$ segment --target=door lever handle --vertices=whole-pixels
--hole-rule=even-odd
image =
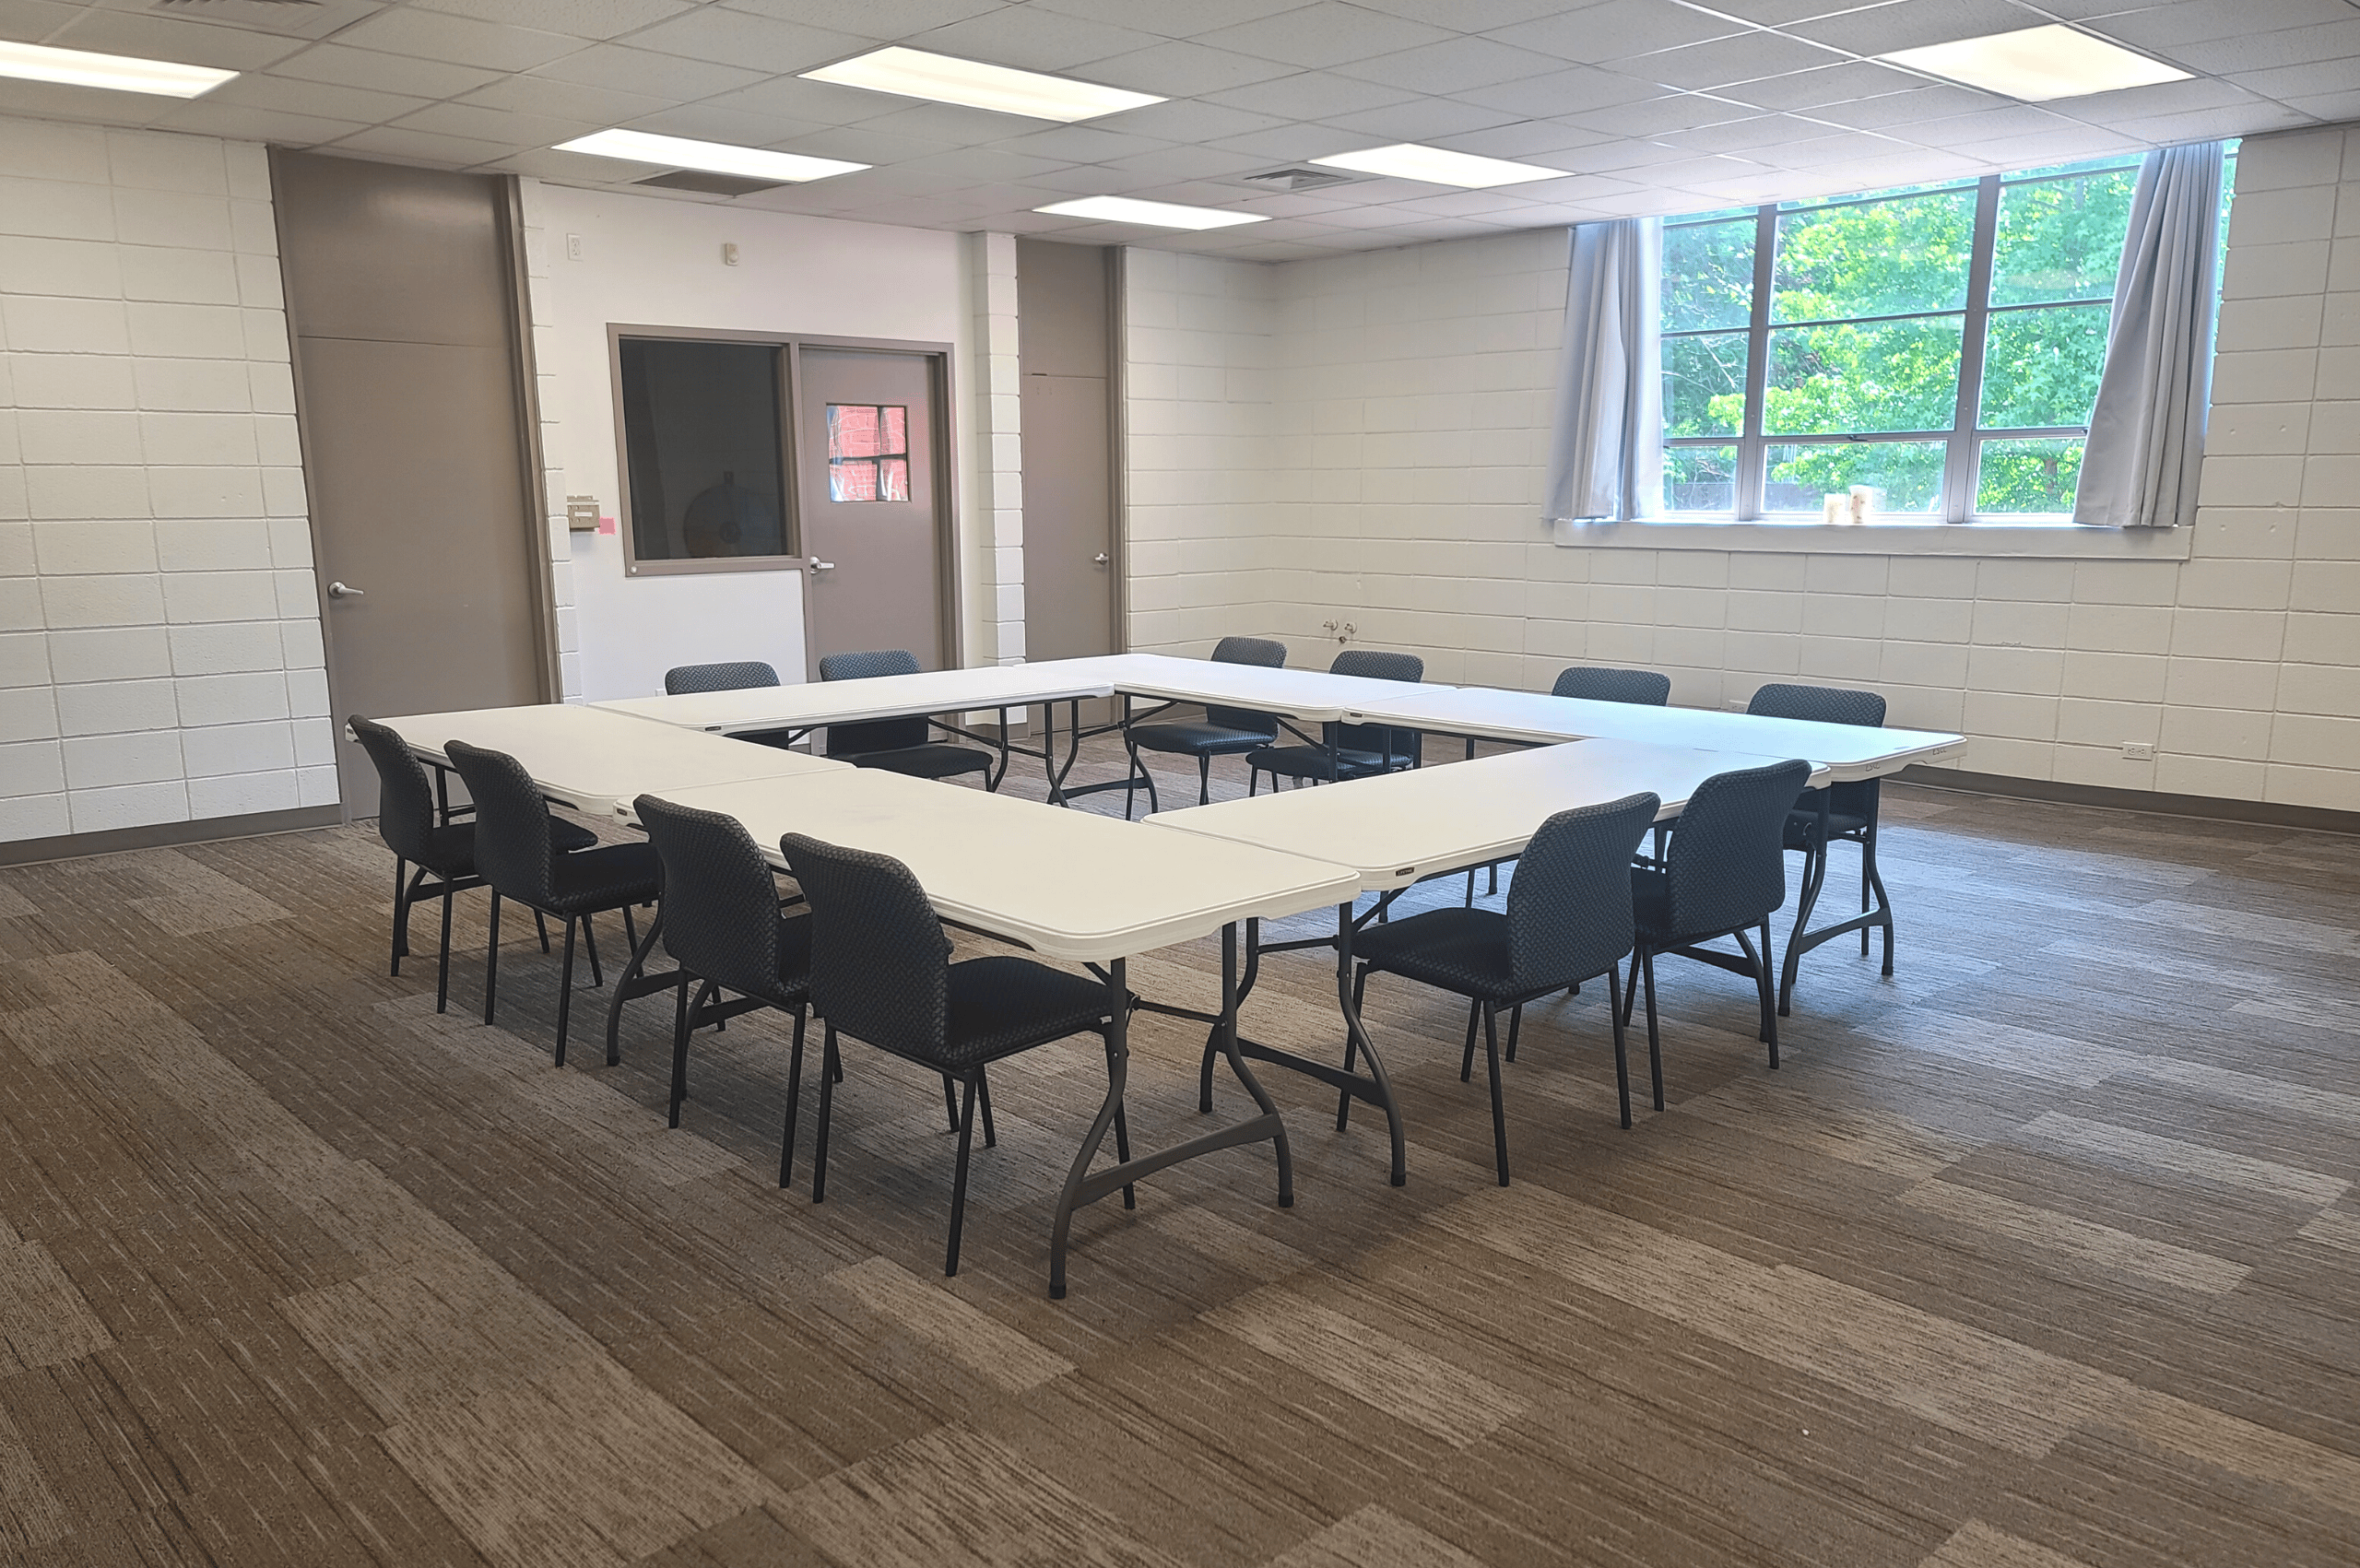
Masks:
[[[1104,565],[1110,563],[1110,557],[1106,552],[1101,551],[1092,558],[1092,564]]]
[[[340,581],[333,581],[328,584],[327,593],[332,597],[357,596],[365,596],[365,591],[350,587]]]
[[[823,560],[816,556],[808,557],[807,564],[809,570],[815,572],[834,570],[835,563]]]

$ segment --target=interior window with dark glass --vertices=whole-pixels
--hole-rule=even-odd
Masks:
[[[633,556],[642,562],[783,556],[785,552],[777,347],[710,341],[623,338],[619,345]]]

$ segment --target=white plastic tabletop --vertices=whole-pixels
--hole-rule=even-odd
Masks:
[[[659,792],[669,801],[736,817],[775,865],[785,865],[778,842],[788,831],[896,857],[911,869],[944,917],[1023,944],[1045,955],[1073,961],[1108,961],[1204,936],[1234,920],[1287,915],[1347,901],[1360,885],[1356,873],[1341,866],[1244,843],[1201,842],[1106,817],[874,770]]]
[[[592,704],[607,711],[691,728],[726,733],[799,728],[906,715],[972,711],[1111,695],[1114,689],[1098,671],[1076,671],[1072,666],[1098,661],[1058,661],[1037,664],[976,667],[834,681],[813,681],[726,691],[617,700]]]
[[[1676,816],[1701,782],[1716,773],[1762,766],[1780,759],[1616,740],[1594,739],[1395,772],[1335,785],[1297,789],[1158,813],[1147,824],[1210,839],[1274,847],[1356,867],[1365,892],[1403,887],[1426,877],[1516,855],[1548,818],[1562,810],[1611,802],[1644,790],[1661,799],[1658,820]],[[1811,784],[1827,783],[1826,771],[1815,768]]]
[[[1911,763],[1939,761],[1964,754],[1965,738],[1953,734],[1800,721],[1708,710],[1611,702],[1491,688],[1463,688],[1367,703],[1349,714],[1353,721],[1387,722],[1417,729],[1524,742],[1605,738],[1776,757],[1802,757],[1825,765],[1835,781],[1855,781],[1894,772]]]
[[[854,772],[848,765],[812,756],[674,727],[582,705],[547,704],[381,719],[426,760],[447,766],[443,745],[454,739],[514,755],[545,796],[576,808],[604,816],[640,794],[735,781]]]
[[[1355,706],[1421,694],[1440,694],[1451,690],[1443,686],[1335,675],[1321,671],[1237,665],[1150,654],[1126,654],[1062,662],[1056,666],[1101,675],[1115,691],[1150,698],[1193,702],[1204,701],[1280,713],[1305,723],[1338,722]]]

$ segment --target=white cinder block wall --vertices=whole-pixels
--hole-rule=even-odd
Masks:
[[[1134,645],[1198,653],[1227,631],[1282,636],[1299,666],[1325,663],[1321,620],[1352,619],[1361,643],[1421,652],[1436,679],[1544,688],[1564,663],[1633,664],[1670,672],[1677,703],[1717,706],[1783,679],[1872,686],[1890,697],[1894,722],[1969,733],[1967,769],[2009,776],[2360,810],[2360,127],[2248,138],[2239,156],[2210,439],[2192,559],[2169,560],[1987,559],[1559,547],[1539,519],[1564,284],[1563,231],[1457,242],[1278,265],[1135,256],[1130,289]],[[1188,448],[1186,432],[1216,426],[1262,429],[1263,478],[1222,479],[1217,457],[1253,461],[1257,442]],[[1229,397],[1224,367],[1269,356],[1277,370],[1269,408]],[[2125,741],[2154,743],[2154,761],[2125,760]]]
[[[266,156],[261,147],[201,137],[0,119],[0,840],[9,841],[335,804],[336,792],[322,646]]]

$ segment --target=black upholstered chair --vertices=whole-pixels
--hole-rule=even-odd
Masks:
[[[375,766],[382,784],[377,827],[382,840],[396,855],[391,973],[398,977],[400,961],[410,953],[410,913],[420,898],[438,899],[442,905],[436,1011],[444,1011],[447,1001],[453,895],[485,885],[475,870],[475,824],[471,821],[439,822],[433,792],[423,766],[406,742],[393,731],[355,713],[347,724]],[[549,818],[552,850],[560,855],[593,847],[596,836],[576,823]]]
[[[1159,808],[1154,783],[1139,753],[1143,749],[1194,758],[1199,762],[1201,805],[1210,801],[1210,763],[1214,757],[1246,753],[1268,747],[1279,733],[1279,719],[1269,713],[1208,704],[1204,722],[1148,722],[1127,724],[1124,734],[1133,779],[1146,782],[1151,812]],[[1286,646],[1276,641],[1240,636],[1222,637],[1210,656],[1213,662],[1268,667],[1284,667]],[[1127,819],[1132,793],[1127,789],[1125,796]]]
[[[930,720],[922,714],[833,725],[828,729],[825,755],[864,768],[875,768],[925,778],[942,779],[979,771],[989,776],[992,756],[973,748],[930,741]],[[920,666],[914,654],[904,649],[823,654],[818,663],[820,679],[830,681],[919,673]]]
[[[662,943],[678,969],[669,1125],[677,1128],[686,1091],[688,1047],[694,1030],[764,1006],[788,1011],[795,1019],[787,1094],[788,1136],[783,1153],[779,1185],[788,1182],[793,1144],[791,1133],[799,1095],[808,992],[811,921],[784,916],[774,874],[754,841],[736,819],[643,795],[634,803],[635,814],[662,863]]]
[[[1655,671],[1592,666],[1570,666],[1559,672],[1551,693],[1558,697],[1660,706],[1668,703],[1671,684],[1669,677]]]
[[[1785,846],[1806,855],[1796,920],[1782,970],[1777,1012],[1789,1013],[1801,954],[1849,929],[1858,929],[1862,957],[1870,953],[1870,929],[1882,928],[1882,975],[1893,974],[1894,915],[1876,862],[1880,781],[1871,777],[1802,791],[1788,819]],[[1864,726],[1882,726],[1887,712],[1886,700],[1878,693],[1860,690],[1773,683],[1759,688],[1748,703],[1749,714]],[[1831,846],[1835,842],[1856,843],[1861,849],[1860,915],[1819,933],[1808,933],[1808,923],[1828,874]]]
[[[602,911],[622,909],[628,942],[637,945],[629,906],[654,901],[660,892],[660,861],[650,844],[613,844],[559,856],[552,851],[548,807],[522,765],[507,754],[451,740],[442,748],[464,779],[478,810],[475,857],[478,873],[492,890],[485,996],[485,1023],[494,1022],[501,901],[504,898],[566,922],[554,1062],[564,1065],[569,1023],[576,928],[580,929],[592,968],[594,984],[603,984],[590,917]]]
[[[1623,998],[1626,1021],[1634,994],[1645,989],[1654,1106],[1662,1111],[1664,1101],[1653,961],[1658,954],[1677,953],[1752,978],[1757,985],[1761,1037],[1767,1044],[1771,1067],[1779,1064],[1768,916],[1784,902],[1784,831],[1787,814],[1811,767],[1800,759],[1713,775],[1698,785],[1681,812],[1659,867],[1634,867],[1630,871],[1638,982]],[[1740,954],[1705,949],[1701,943],[1733,936]],[[1762,947],[1757,954],[1750,934],[1758,934]]]
[[[1486,1049],[1499,1184],[1509,1185],[1496,1014],[1508,1008],[1512,1038],[1526,1003],[1602,974],[1607,977],[1622,1127],[1631,1124],[1622,993],[1616,966],[1634,948],[1634,932],[1628,893],[1631,858],[1661,805],[1656,795],[1642,793],[1611,803],[1563,811],[1549,818],[1528,843],[1509,889],[1505,913],[1443,906],[1375,929],[1356,940],[1355,1009],[1372,973],[1389,973],[1470,998],[1461,1081],[1469,1078],[1477,1025],[1481,1022]]]
[[[810,996],[825,1025],[812,1194],[814,1203],[824,1201],[832,1096],[841,1032],[955,1080],[961,1087],[958,1151],[944,1273],[957,1274],[970,1153],[977,1103],[984,1107],[985,1146],[994,1144],[985,1069],[1008,1056],[1081,1032],[1098,1032],[1113,1054],[1109,990],[1098,982],[1017,956],[990,956],[950,963],[950,944],[922,887],[905,866],[890,857],[788,833],[780,847],[812,911]],[[1128,1160],[1127,1125],[1118,1107],[1115,1124],[1118,1157]]]
[[[1316,782],[1361,777],[1418,765],[1422,737],[1418,732],[1375,725],[1336,725],[1334,753],[1320,746],[1262,747],[1248,752],[1249,795],[1256,793],[1261,772],[1271,773],[1275,789],[1280,777]],[[1411,683],[1422,680],[1423,662],[1418,655],[1364,649],[1340,650],[1330,664],[1330,674]]]
[[[667,695],[680,695],[779,687],[781,683],[774,666],[764,661],[735,661],[674,666],[666,672],[665,684]]]

